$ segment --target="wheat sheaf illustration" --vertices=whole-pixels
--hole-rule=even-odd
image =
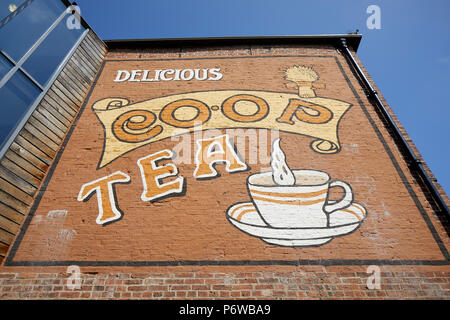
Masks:
[[[315,93],[313,89],[313,82],[318,81],[319,77],[316,71],[312,67],[295,65],[285,70],[285,79],[296,83],[298,87],[299,91],[299,96],[307,98],[316,97]]]
[[[285,79],[290,81],[299,82],[310,82],[317,81],[319,78],[318,74],[311,67],[303,66],[292,66],[285,71]]]

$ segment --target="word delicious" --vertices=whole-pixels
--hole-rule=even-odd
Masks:
[[[153,71],[149,70],[118,70],[116,77],[114,82],[147,82],[170,81],[184,81],[197,80],[202,81],[207,80],[216,81],[221,80],[223,76],[219,68],[205,69],[171,69],[159,70],[157,69]]]

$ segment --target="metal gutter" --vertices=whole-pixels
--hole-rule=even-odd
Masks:
[[[385,118],[393,129],[394,134],[406,152],[407,157],[411,160],[410,166],[412,170],[416,170],[425,183],[428,189],[432,195],[437,205],[444,214],[448,216],[449,214],[448,208],[440,193],[437,189],[434,183],[426,172],[421,160],[417,157],[396,124],[379,97],[377,91],[372,86],[350,51],[347,43],[346,38],[340,38],[339,46],[349,59],[352,65],[353,66],[369,92],[369,97],[374,100]]]

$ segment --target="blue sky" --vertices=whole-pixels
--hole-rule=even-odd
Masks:
[[[205,37],[224,36],[303,35],[348,33],[357,30],[363,35],[358,54],[375,82],[448,195],[450,190],[450,176],[448,166],[450,152],[449,131],[450,109],[450,0],[419,1],[415,0],[376,1],[354,0],[312,0],[308,1],[294,0],[229,0],[225,1],[207,0],[169,0],[159,1],[137,0],[77,0],[82,15],[98,35],[103,39]],[[365,12],[369,5],[378,5],[381,10],[381,29],[369,30],[365,24],[370,14]]]

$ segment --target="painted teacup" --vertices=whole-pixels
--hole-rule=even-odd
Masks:
[[[247,182],[249,193],[256,208],[262,219],[270,226],[276,228],[301,228],[328,227],[330,213],[347,207],[351,205],[353,201],[353,193],[351,187],[345,182],[336,180],[332,181],[327,173],[315,170],[293,170],[296,182],[291,186],[284,186],[278,185],[273,181],[272,172],[265,172],[252,175],[248,178]],[[327,201],[330,187],[342,187],[346,193],[341,200],[332,204]]]

